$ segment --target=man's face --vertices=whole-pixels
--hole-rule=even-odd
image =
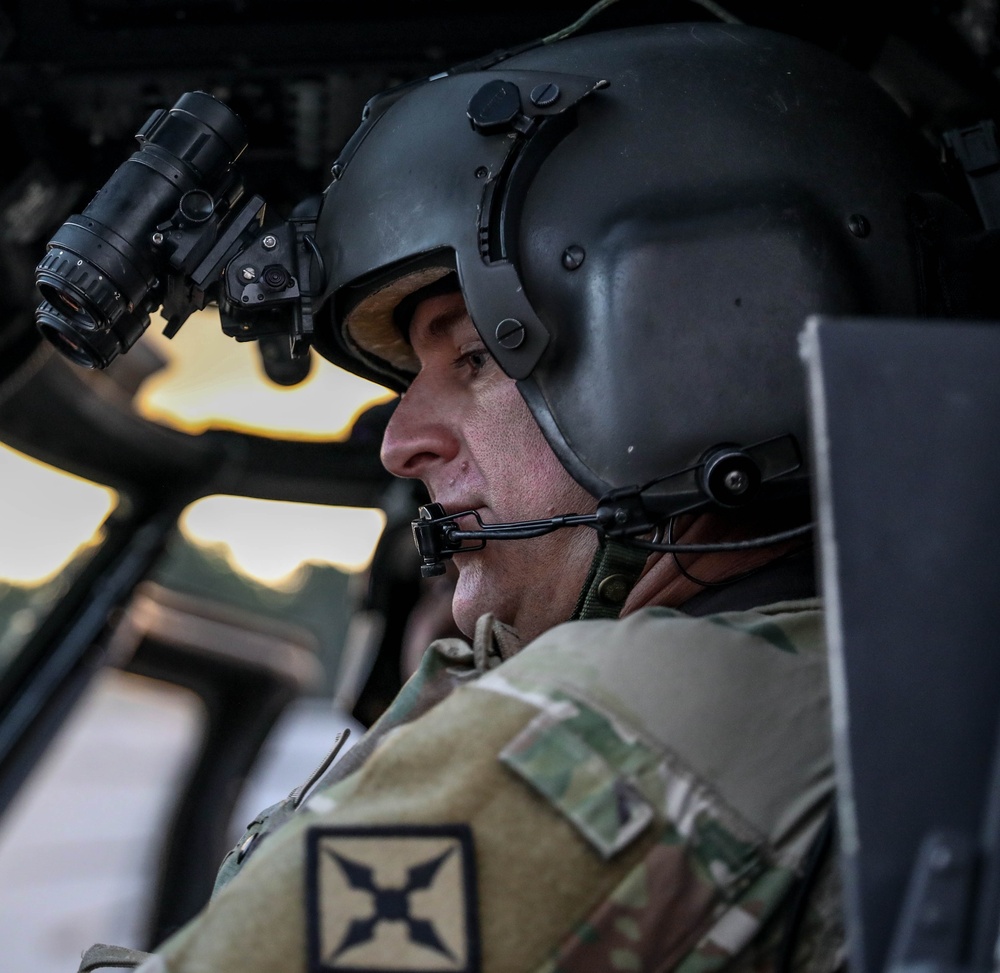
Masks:
[[[466,311],[460,293],[430,297],[417,306],[408,336],[422,367],[389,421],[382,449],[382,462],[393,475],[422,479],[432,498],[452,513],[474,508],[486,524],[538,519],[560,514],[591,512],[596,501],[568,475],[553,453],[512,381],[490,356]],[[460,629],[471,637],[477,617],[489,610],[528,640],[571,616],[597,544],[593,530],[572,527],[530,540],[490,541],[483,550],[454,556],[460,574],[452,605]],[[476,529],[472,517],[460,522],[463,528]]]

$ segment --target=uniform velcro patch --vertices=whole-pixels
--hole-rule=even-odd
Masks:
[[[467,825],[421,826],[320,827],[307,832],[306,893],[310,973],[416,973],[473,973],[481,968],[475,866],[471,831]]]
[[[574,699],[570,705],[552,707],[534,718],[500,753],[500,761],[528,783],[571,823],[602,857],[609,859],[633,842],[655,819],[654,808],[638,783],[639,779],[656,769],[661,759],[635,737],[627,735],[609,719],[581,701]]]

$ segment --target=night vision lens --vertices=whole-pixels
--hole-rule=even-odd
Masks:
[[[42,335],[60,352],[75,363],[84,367],[93,369],[106,367],[118,353],[113,341],[110,355],[102,354],[99,347],[92,344],[82,335],[78,324],[79,318],[71,320],[49,301],[43,301],[36,310],[36,323]]]
[[[101,326],[88,306],[84,296],[69,292],[65,289],[65,282],[50,280],[40,275],[38,281],[38,289],[47,302],[72,321],[78,327],[85,330],[94,330]]]

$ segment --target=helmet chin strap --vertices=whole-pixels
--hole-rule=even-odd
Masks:
[[[618,618],[628,596],[641,574],[650,553],[618,540],[606,537],[601,539],[571,619],[611,619]]]

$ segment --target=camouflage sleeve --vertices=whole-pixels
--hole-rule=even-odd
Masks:
[[[339,737],[331,751],[311,777],[296,788],[285,798],[259,812],[223,860],[218,870],[212,894],[216,894],[235,877],[266,839],[292,817],[310,791],[339,781],[360,767],[388,733],[438,704],[455,686],[472,680],[488,669],[493,661],[489,653],[496,646],[497,636],[505,627],[485,615],[489,626],[473,647],[456,638],[439,639],[429,646],[418,668],[402,688],[389,707],[356,744],[337,762],[333,763],[342,742]]]
[[[423,717],[390,733],[358,772],[311,797],[193,922],[173,936],[142,966],[142,973],[345,973],[350,970],[502,971],[677,969],[690,973],[738,963],[767,933],[815,831],[832,788],[826,672],[816,606],[799,605],[699,619],[662,609],[649,609],[621,621],[572,622],[553,630],[475,683],[461,687]]]
[[[326,758],[312,775],[285,798],[259,812],[223,860],[217,873],[212,895],[216,894],[235,877],[268,837],[287,822],[297,811],[303,800],[312,790],[330,786],[357,770],[380,744],[384,737],[400,726],[415,719],[439,703],[458,685],[469,683],[516,653],[523,644],[514,630],[487,612],[478,620],[472,645],[453,637],[438,639],[428,647],[417,668],[387,709],[356,744],[338,761],[334,763],[344,736],[340,736]]]

